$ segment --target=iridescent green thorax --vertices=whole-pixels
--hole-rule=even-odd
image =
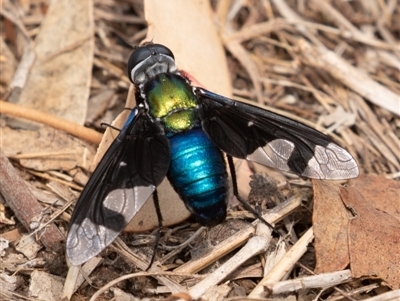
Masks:
[[[191,87],[184,78],[178,75],[170,73],[163,73],[158,75],[144,86],[144,90],[151,115],[162,120],[167,131],[168,132],[178,132],[192,128],[197,121],[195,109],[197,105],[197,100],[193,92]]]

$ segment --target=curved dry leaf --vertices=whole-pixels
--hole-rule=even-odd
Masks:
[[[343,204],[341,199],[339,186],[333,182],[313,180],[314,199],[313,218],[313,226],[315,238],[316,267],[315,270],[316,274],[323,273],[332,272],[344,269],[349,263],[347,229],[349,220],[351,216]]]
[[[196,1],[174,0],[165,1],[151,0],[144,1],[146,19],[149,25],[149,30],[146,40],[166,45],[174,53],[178,68],[182,69],[189,73],[207,89],[219,94],[229,97],[231,96],[231,86],[228,68],[222,42],[215,27],[211,7],[209,1]]]
[[[32,67],[27,81],[20,95],[19,104],[46,112],[79,124],[83,125],[85,120],[91,80],[93,55],[93,26],[92,1],[67,0],[52,1],[35,41],[36,60]]]
[[[0,68],[1,72],[0,81],[0,94],[3,96],[12,79],[14,75],[17,63],[14,55],[2,37],[0,37],[0,45],[1,53]]]
[[[371,205],[377,209],[389,214],[395,218],[400,221],[400,204],[399,200],[400,188],[400,182],[390,179],[388,179],[383,176],[374,175],[368,174],[370,175],[361,175],[357,178],[349,180],[349,186],[357,188],[358,191],[362,191],[363,196]]]
[[[356,188],[349,187],[347,188],[341,188],[340,191],[344,204],[354,212],[355,216],[350,222],[348,231],[349,241],[350,267],[351,265],[352,276],[358,278],[364,276],[375,276],[385,280],[388,285],[393,289],[400,289],[400,283],[400,222],[389,214],[373,207],[370,203]],[[385,197],[380,195],[379,200]]]

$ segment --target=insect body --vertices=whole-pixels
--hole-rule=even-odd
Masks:
[[[91,177],[78,200],[73,214],[66,244],[68,259],[75,265],[81,264],[100,252],[115,239],[151,195],[166,176],[189,210],[201,225],[216,225],[226,218],[227,174],[223,154],[252,161],[306,177],[320,179],[344,179],[358,176],[358,166],[350,154],[322,133],[293,120],[260,108],[232,100],[198,87],[191,86],[187,78],[176,69],[173,53],[163,45],[150,43],[137,48],[132,54],[128,63],[128,74],[136,89],[137,106],[131,112],[121,131],[104,156]]]
[[[226,184],[227,175],[223,156],[221,152],[201,128],[199,114],[199,102],[187,80],[177,73],[159,73],[150,80],[145,81],[142,87],[139,83],[139,91],[144,91],[143,95],[137,95],[138,99],[142,100],[144,105],[148,104],[149,115],[159,122],[170,142],[170,158],[164,160],[171,160],[167,174],[169,181],[190,210],[201,224],[211,226],[222,222],[226,215]],[[132,80],[137,77],[133,73]],[[131,73],[135,72],[134,66]]]

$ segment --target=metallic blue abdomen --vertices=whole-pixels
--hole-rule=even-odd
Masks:
[[[172,185],[183,200],[200,224],[209,226],[220,223],[225,219],[226,215],[227,181],[227,176],[224,158],[221,152],[200,128],[196,128],[191,130],[176,134],[170,138],[171,156],[171,162],[167,176]]]

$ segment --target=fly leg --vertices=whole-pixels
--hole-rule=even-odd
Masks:
[[[163,220],[159,203],[158,193],[156,188],[155,191],[153,193],[153,197],[154,205],[155,207],[158,220],[158,224],[157,231],[155,239],[155,243],[154,245],[152,257],[146,271],[149,270],[154,262],[159,243],[160,238],[161,234],[161,231],[163,224],[162,225]]]
[[[234,164],[232,156],[227,155],[227,158],[230,171],[232,179],[232,185],[233,193],[241,204],[243,205],[245,209],[252,213],[253,215],[270,228],[271,228],[272,232],[279,237],[280,236],[281,236],[274,226],[273,226],[264,219],[249,203],[239,195],[237,184],[235,167]]]

